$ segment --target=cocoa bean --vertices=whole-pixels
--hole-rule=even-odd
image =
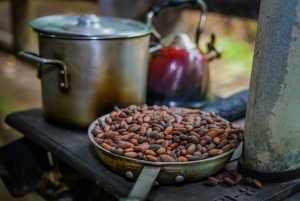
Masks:
[[[195,144],[190,145],[187,149],[187,154],[193,155],[194,151],[195,153],[195,148],[196,148]]]
[[[128,141],[134,137],[132,136],[136,135],[134,133],[130,133],[126,135],[119,137],[124,141]]]
[[[238,138],[239,141],[243,141],[244,139],[244,134],[243,133],[239,133]]]
[[[240,183],[242,179],[242,176],[243,175],[240,174],[236,175],[236,176],[234,180],[235,184],[236,184]]]
[[[149,147],[149,149],[155,152],[156,151],[162,146],[158,144],[151,144]]]
[[[206,158],[210,155],[207,153],[202,153],[202,155],[200,157],[201,160]]]
[[[165,138],[165,140],[169,140],[173,139],[173,136],[171,135],[166,135]]]
[[[230,150],[231,149],[231,145],[229,144],[226,145],[221,148],[223,151],[224,152],[226,152]]]
[[[138,140],[136,139],[130,139],[130,142],[135,145],[138,146],[139,144]]]
[[[168,126],[164,131],[165,136],[166,135],[169,135],[172,131],[173,127],[172,126]]]
[[[228,186],[234,186],[235,184],[235,182],[234,181],[227,177],[223,177],[223,183]]]
[[[155,144],[161,144],[166,140],[162,139],[158,139],[160,140],[155,140]]]
[[[228,173],[233,176],[236,176],[240,173],[235,170],[229,170]]]
[[[174,142],[169,146],[172,148],[174,148],[178,146],[180,144],[178,142]]]
[[[150,145],[147,143],[142,143],[140,146],[140,147],[139,151],[143,153],[147,150],[149,149]]]
[[[219,136],[220,140],[220,141],[224,141],[223,140],[228,138],[229,134],[228,133],[224,133]]]
[[[140,136],[138,139],[138,143],[141,144],[145,142],[146,142],[146,137]]]
[[[147,160],[154,162],[157,162],[157,157],[150,155],[146,155]]]
[[[159,155],[160,160],[163,162],[174,162],[175,161],[172,157],[168,155],[162,154],[163,155]]]
[[[190,135],[192,135],[198,138],[199,140],[200,136],[200,135],[195,132],[190,132]]]
[[[131,147],[131,143],[123,141],[119,141],[117,147],[118,148],[126,149]]]
[[[219,143],[219,144],[215,147],[219,149],[228,144],[230,142],[226,139],[225,139]]]
[[[260,181],[256,180],[257,179],[252,179],[252,183],[255,187],[260,188],[261,188],[261,184]]]
[[[155,156],[157,155],[154,151],[150,150],[146,150],[145,153],[146,155],[150,155]]]
[[[206,146],[207,151],[209,151],[215,148],[216,146],[213,142],[207,145]]]
[[[186,128],[188,132],[190,132],[195,128],[191,125],[185,125],[185,129]]]
[[[200,151],[196,151],[192,154],[195,156],[201,156],[202,155]]]
[[[184,156],[179,156],[176,161],[179,162],[187,162],[188,161],[187,158],[183,157]]]
[[[201,139],[199,140],[205,140],[206,142],[206,144],[210,144],[212,142],[212,138],[209,136],[204,136],[199,138]]]
[[[201,129],[198,133],[201,137],[207,134],[209,131],[208,129],[204,128],[205,129]]]
[[[115,152],[117,155],[121,155],[122,156],[124,152],[124,150],[120,148],[117,148],[115,151]]]
[[[126,157],[132,158],[136,158],[137,157],[137,153],[135,152],[125,152],[124,155]]]
[[[231,140],[229,141],[231,145],[231,147],[236,148],[237,147],[239,143],[238,140]]]
[[[214,139],[213,137],[213,141],[215,144],[219,144],[220,142],[220,138],[219,137],[215,137]]]
[[[186,133],[187,131],[187,129],[186,128],[182,128],[174,127],[172,131],[178,131],[182,133]]]
[[[160,148],[156,151],[157,156],[158,155],[161,155],[166,153],[166,149],[162,147]]]
[[[134,149],[132,148],[126,148],[128,149],[124,149],[124,153],[127,152],[134,152]]]
[[[212,150],[208,151],[209,156],[214,157],[212,156],[216,156],[222,154],[223,154],[223,150],[219,149],[210,149]]]
[[[110,145],[106,143],[102,143],[102,145],[101,146],[105,149],[109,151],[110,151],[111,146]]]
[[[217,132],[215,131],[211,131],[209,132],[204,136],[208,136],[212,138],[213,138],[217,136]]]
[[[201,160],[201,157],[199,156],[193,156],[189,158],[188,161],[194,161]]]
[[[220,182],[217,178],[213,177],[208,177],[207,180],[212,182],[216,184],[218,184]]]
[[[109,139],[114,139],[112,138],[116,135],[120,135],[119,134],[118,132],[106,132],[104,135],[105,137]]]

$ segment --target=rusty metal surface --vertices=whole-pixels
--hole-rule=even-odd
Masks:
[[[299,66],[300,60],[300,32],[299,28],[300,16],[300,0],[285,1],[277,0],[262,0],[261,4],[254,58],[246,117],[245,124],[245,136],[243,153],[241,163],[248,168],[263,172],[273,173],[285,171],[294,170],[300,167],[300,159],[299,155],[300,149],[300,125],[298,121],[300,110],[300,101],[299,80],[300,70]]]

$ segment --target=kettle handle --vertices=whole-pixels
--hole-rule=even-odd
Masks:
[[[200,19],[196,33],[196,44],[198,44],[200,34],[204,28],[206,20],[207,5],[206,4],[203,0],[176,0],[174,1],[166,1],[159,5],[153,8],[147,13],[146,17],[146,21],[147,25],[151,26],[153,17],[154,16],[158,15],[158,13],[162,12],[169,7],[183,7],[188,6],[184,4],[187,4],[193,5],[197,4],[198,5],[201,12],[201,16]],[[160,34],[155,30],[154,30],[153,34],[159,39],[161,38]]]
[[[64,62],[59,60],[49,59],[43,58],[26,52],[20,51],[18,55],[28,59],[36,62],[39,64],[52,64],[57,65],[60,69],[60,74],[62,78],[61,77],[60,87],[64,89],[67,89],[68,87],[67,70],[67,66]],[[38,73],[38,78],[41,78],[41,70],[39,66]]]

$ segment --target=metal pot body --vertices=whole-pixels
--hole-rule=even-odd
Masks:
[[[101,115],[111,111],[115,105],[122,107],[132,104],[141,104],[145,102],[147,73],[149,34],[139,37],[132,38],[114,39],[78,40],[55,38],[43,34],[39,34],[39,39],[40,57],[49,59],[60,60],[66,64],[67,70],[68,87],[63,89],[60,85],[61,81],[60,69],[54,64],[41,64],[40,72],[42,85],[42,95],[44,115],[46,119],[64,126],[78,128],[87,128],[92,121]]]

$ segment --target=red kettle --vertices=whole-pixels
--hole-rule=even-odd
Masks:
[[[171,106],[172,107],[177,107],[200,108],[214,101],[214,95],[211,89],[208,61],[212,59],[212,57],[220,57],[220,52],[215,49],[213,45],[214,41],[214,35],[212,35],[212,42],[208,44],[209,50],[208,54],[203,53],[198,46],[198,42],[199,36],[205,24],[206,14],[206,4],[202,1],[168,1],[162,6],[153,10],[155,15],[156,13],[169,6],[180,5],[184,3],[188,3],[192,4],[197,3],[201,11],[201,17],[196,34],[196,42],[193,42],[187,34],[179,33],[171,33],[166,38],[160,39],[160,46],[155,46],[150,59],[148,70],[147,99],[147,104],[153,105],[154,104]],[[148,23],[151,24],[151,19],[154,14],[150,11],[147,16]],[[160,38],[159,34],[156,32],[154,35]]]

